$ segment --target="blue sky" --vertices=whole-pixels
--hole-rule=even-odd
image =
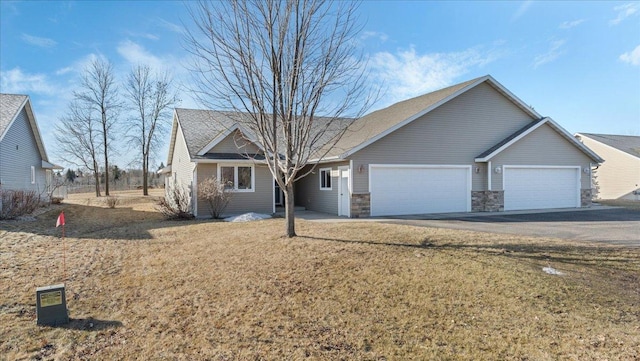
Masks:
[[[364,1],[359,8],[360,20],[365,24],[358,43],[367,58],[373,81],[382,82],[386,91],[376,107],[386,106],[394,102],[487,74],[491,75],[542,115],[551,117],[570,132],[583,132],[640,135],[640,2],[455,1]],[[29,94],[51,159],[58,162],[52,127],[64,112],[84,66],[96,56],[104,56],[114,64],[116,75],[122,79],[134,64],[143,63],[172,72],[177,84],[187,84],[190,76],[183,66],[189,59],[181,44],[183,26],[190,26],[190,20],[183,1],[29,1],[17,2],[0,0],[0,92]],[[199,107],[187,92],[182,92],[182,107]],[[129,160],[124,153],[114,161],[123,168]],[[166,161],[166,146],[157,157],[158,161]]]

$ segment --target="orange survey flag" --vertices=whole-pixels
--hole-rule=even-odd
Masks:
[[[65,221],[64,212],[61,212],[57,219],[56,226],[57,227],[59,227],[61,225],[65,226]]]

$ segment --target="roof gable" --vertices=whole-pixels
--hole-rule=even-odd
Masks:
[[[581,133],[577,133],[577,136],[584,136],[589,138],[593,140],[604,144],[635,157],[640,159],[640,136],[611,135],[609,134]]]
[[[494,157],[502,152],[543,125],[547,124],[554,130],[573,145],[588,156],[595,162],[602,163],[604,160],[580,142],[552,119],[548,117],[545,117],[529,124],[515,132],[492,147],[475,158],[475,162],[485,162],[489,161]]]
[[[7,94],[0,94],[0,141],[3,140],[9,129],[23,109],[25,110],[31,130],[34,136],[38,150],[43,161],[48,162],[48,158],[35,116],[32,109],[30,100],[27,95]]]
[[[241,131],[245,136],[249,138],[246,132],[243,132],[238,125],[237,120],[247,115],[236,112],[227,112],[207,110],[175,108],[169,151],[168,164],[171,164],[176,140],[178,127],[181,129],[188,152],[191,159],[200,158],[212,149],[228,136],[233,135],[236,130]]]
[[[488,84],[528,114],[534,119],[538,119],[542,117],[499,83],[492,77],[488,75],[477,78],[407,100],[396,103],[386,108],[371,113],[353,122],[343,137],[329,154],[328,158],[345,158],[400,128],[410,123],[455,98],[484,83]]]

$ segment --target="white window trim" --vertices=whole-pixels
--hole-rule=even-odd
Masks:
[[[241,163],[237,164],[227,163],[222,164],[217,164],[217,179],[221,180],[221,167],[234,167],[234,184],[232,189],[225,190],[231,192],[244,193],[248,193],[255,192],[255,177],[256,179],[255,166],[252,164],[243,164]],[[238,189],[238,167],[251,167],[251,189]]]
[[[332,177],[332,168],[319,168],[318,172],[319,174],[319,189],[322,190],[332,190],[333,180],[331,179]],[[322,187],[322,182],[323,178],[322,173],[325,172],[329,175],[329,177],[331,185],[330,187]]]
[[[35,170],[35,166],[31,166],[31,184],[35,184],[36,183]]]

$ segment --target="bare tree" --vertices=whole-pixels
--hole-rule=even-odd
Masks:
[[[295,181],[308,174],[344,133],[349,123],[344,118],[361,116],[370,104],[360,55],[354,43],[359,30],[355,17],[356,5],[352,2],[313,0],[236,0],[225,2],[201,1],[189,9],[196,28],[187,31],[185,46],[195,59],[193,63],[195,94],[203,104],[215,109],[226,109],[247,113],[233,120],[246,132],[244,136],[262,146],[269,169],[285,195],[286,221],[286,236],[295,237],[293,185]],[[302,171],[313,160],[312,166]]]
[[[112,65],[109,61],[101,58],[96,58],[91,63],[84,71],[81,83],[81,90],[74,93],[74,97],[83,103],[87,107],[99,114],[98,120],[101,140],[102,154],[104,161],[105,183],[105,195],[109,197],[109,152],[111,149],[111,141],[114,139],[113,128],[116,123],[119,112],[122,107],[118,97],[118,89],[115,83],[115,78]]]
[[[142,160],[143,182],[143,195],[148,195],[148,176],[150,155],[158,148],[158,137],[166,133],[170,118],[168,112],[178,101],[176,94],[171,90],[171,78],[167,73],[152,75],[149,66],[138,65],[134,67],[128,76],[125,90],[128,95],[128,99],[136,114],[130,121],[131,131],[128,135],[129,140],[140,150]]]
[[[100,188],[99,165],[98,158],[101,145],[101,141],[99,121],[93,116],[91,108],[86,107],[84,103],[76,99],[69,104],[69,108],[66,114],[59,119],[59,123],[55,127],[55,137],[59,151],[64,160],[77,166],[84,167],[93,173],[95,180],[95,187],[96,197],[100,197]]]

